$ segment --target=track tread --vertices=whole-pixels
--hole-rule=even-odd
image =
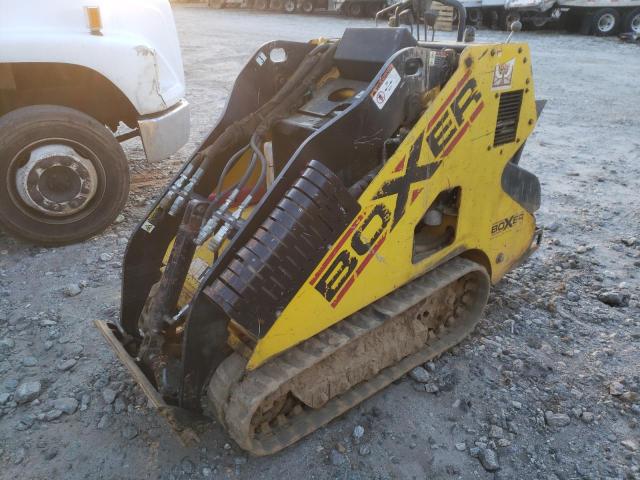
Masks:
[[[227,427],[231,436],[244,449],[256,455],[272,454],[295,442],[348,410],[396,380],[416,366],[433,359],[464,339],[473,329],[478,321],[488,295],[489,279],[484,268],[466,259],[455,258],[368,306],[257,369],[248,373],[244,372],[246,361],[236,353],[232,354],[215,372],[208,391],[210,401],[216,404],[214,410]],[[285,425],[263,434],[253,432],[251,420],[263,402],[287,393],[297,377],[354,340],[375,331],[387,321],[406,311],[453,282],[467,275],[481,273],[482,284],[476,285],[476,298],[466,302],[467,291],[462,295],[463,303],[454,313],[465,309],[465,314],[456,323],[457,327],[437,335],[422,349],[381,370],[372,377],[327,401],[324,405],[316,409],[309,408],[287,420]],[[225,381],[217,381],[218,371],[225,378],[232,378],[227,369],[240,367],[242,371],[242,380],[228,388],[224,396],[211,391],[217,386],[226,387]]]

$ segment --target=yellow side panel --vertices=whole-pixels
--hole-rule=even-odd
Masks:
[[[270,358],[307,339],[426,272],[445,259],[471,249],[483,251],[489,261],[492,281],[500,279],[529,248],[535,229],[535,218],[502,191],[501,182],[502,170],[534,128],[536,113],[528,46],[521,44],[469,46],[461,55],[460,66],[435,100],[359,199],[361,211],[332,247],[256,347],[248,365],[249,370],[255,368]],[[438,194],[455,186],[461,189],[458,223],[454,240],[451,244],[417,263],[412,263],[414,229]],[[516,141],[493,147],[500,91],[524,90]]]

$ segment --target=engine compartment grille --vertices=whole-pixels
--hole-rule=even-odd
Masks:
[[[523,94],[523,90],[515,90],[517,91],[503,92],[500,96],[499,105],[494,136],[494,147],[515,141],[522,102]]]

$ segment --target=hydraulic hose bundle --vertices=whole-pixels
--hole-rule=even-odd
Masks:
[[[251,139],[256,135],[253,142],[255,146],[259,145],[264,135],[276,121],[287,116],[289,112],[301,104],[307,92],[329,68],[337,45],[325,43],[317,46],[308,54],[293,74],[278,92],[260,108],[243,119],[231,125],[210,145],[197,154],[170,188],[168,192],[159,204],[160,208],[172,216],[176,216],[181,213],[196,186],[217,155],[235,145],[244,144],[251,147]],[[236,163],[241,154],[234,160],[235,155],[228,161]],[[255,151],[260,149],[253,149],[259,159],[261,157]],[[225,176],[221,175],[219,184]]]
[[[239,223],[243,212],[255,197],[266,177],[267,161],[261,146],[268,132],[276,122],[288,116],[303,103],[307,93],[330,68],[336,45],[323,44],[313,49],[281,89],[262,107],[241,121],[228,128],[215,142],[200,153],[204,158],[193,177],[187,185],[192,190],[193,186],[209,167],[216,155],[220,150],[250,136],[249,142],[234,154],[226,164],[218,180],[213,201],[204,217],[202,226],[195,241],[196,245],[201,245],[212,236],[209,246],[210,250],[215,252]],[[250,164],[239,182],[231,188],[231,192],[220,207],[220,202],[224,196],[221,191],[224,180],[229,172],[249,148],[252,152]],[[228,215],[229,210],[253,174],[259,160],[260,171],[259,178],[231,216]],[[186,198],[180,195],[170,210],[179,211]]]
[[[174,389],[170,381],[171,360],[163,351],[164,340],[163,331],[176,321],[175,311],[177,302],[176,292],[180,291],[197,246],[205,243],[210,238],[209,248],[215,253],[227,238],[237,231],[243,212],[256,196],[260,188],[264,185],[267,171],[267,160],[262,150],[262,144],[275,123],[289,115],[303,104],[308,93],[331,68],[336,45],[326,43],[317,46],[307,55],[293,74],[278,92],[258,110],[230,126],[209,146],[197,154],[174,183],[159,205],[163,212],[176,217],[188,205],[168,262],[154,293],[150,296],[139,321],[144,338],[137,358],[153,373],[157,389],[170,395]],[[217,156],[237,145],[243,145],[229,159],[222,170],[209,201],[191,201],[195,187],[209,169]],[[251,152],[249,164],[239,181],[223,191],[224,181],[233,168],[247,152]],[[232,207],[254,174],[256,168],[260,168],[258,179],[236,209],[231,213]],[[169,295],[169,290],[173,291],[175,295]]]

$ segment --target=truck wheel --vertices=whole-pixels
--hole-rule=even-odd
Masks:
[[[254,8],[257,10],[265,10],[268,8],[269,2],[266,0],[255,0],[254,4]]]
[[[301,3],[300,7],[302,12],[306,14],[311,14],[314,10],[315,6],[312,0],[305,0]]]
[[[494,10],[489,11],[489,16],[487,20],[488,26],[491,30],[503,30],[506,23],[505,17],[505,13],[502,11]]]
[[[593,14],[591,19],[592,33],[599,36],[608,36],[614,34],[620,25],[620,15],[614,8],[604,8],[597,11]]]
[[[353,17],[358,17],[362,16],[363,12],[363,6],[361,2],[351,2],[347,4],[347,12],[348,16]]]
[[[490,11],[487,11],[483,12],[482,19],[482,26],[483,26],[488,29],[491,29],[492,25],[491,26],[492,20],[492,11],[488,10]]]
[[[78,241],[96,234],[111,224],[126,203],[129,190],[129,174],[127,160],[121,146],[107,128],[91,117],[71,108],[47,105],[39,105],[17,109],[0,118],[0,221],[8,231],[38,243],[54,245]]]
[[[472,8],[467,11],[467,20],[470,24],[474,26],[478,26],[482,25],[483,21],[482,12],[479,8]]]
[[[285,0],[284,3],[284,11],[287,13],[294,13],[296,10],[296,1],[294,0]]]
[[[627,33],[628,32],[632,32],[640,35],[640,7],[627,13],[624,18],[623,25],[623,32]]]
[[[533,16],[528,19],[526,23],[527,27],[532,30],[537,30],[541,29],[548,23],[549,19],[548,17],[537,16]]]
[[[521,17],[520,13],[516,12],[505,12],[502,28],[503,30],[507,31],[511,31],[511,24],[517,21],[521,21]]]

